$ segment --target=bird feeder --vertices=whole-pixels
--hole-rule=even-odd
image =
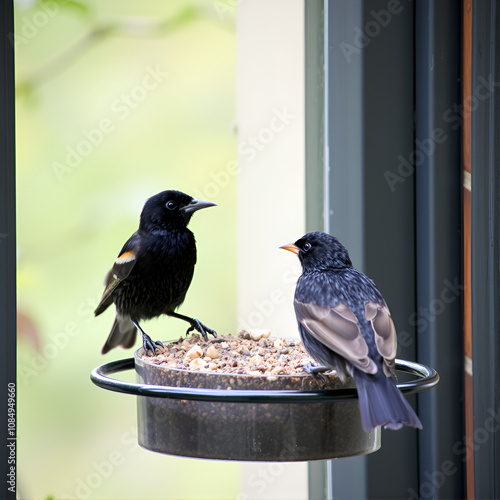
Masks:
[[[335,375],[326,375],[326,385],[320,389],[309,374],[268,376],[215,373],[174,369],[150,363],[141,358],[142,348],[135,352],[135,357],[105,364],[92,371],[91,380],[100,387],[109,390],[137,396],[139,444],[146,449],[171,455],[199,458],[247,461],[305,461],[349,457],[371,453],[381,447],[381,427],[366,431],[362,427],[356,389],[353,380],[343,385]],[[439,376],[435,370],[414,362],[396,360],[396,371],[412,374],[416,378],[397,385],[404,394],[419,392],[438,384]],[[131,383],[109,377],[110,375],[135,368],[138,383]]]

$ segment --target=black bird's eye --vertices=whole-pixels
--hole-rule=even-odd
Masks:
[[[175,201],[169,201],[166,203],[166,207],[170,210],[173,210],[177,208],[177,205]]]
[[[305,242],[303,245],[303,249],[305,252],[309,251],[312,247],[312,246],[309,242]]]

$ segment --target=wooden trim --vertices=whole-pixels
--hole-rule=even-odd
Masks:
[[[471,167],[471,114],[470,110],[472,89],[472,80],[471,76],[472,66],[472,0],[463,0],[462,68],[462,97],[463,111],[462,144],[463,179],[463,271],[464,283],[463,308],[465,371],[464,396],[465,422],[465,429],[467,442],[473,438],[473,423],[472,376],[473,371],[472,360],[472,328],[471,305],[471,190],[472,186]],[[474,454],[473,447],[467,447],[466,456],[466,493],[468,499],[474,499]]]

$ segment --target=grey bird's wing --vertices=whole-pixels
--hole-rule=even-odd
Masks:
[[[297,320],[314,338],[351,363],[355,367],[368,374],[375,374],[379,371],[377,365],[369,356],[369,348],[360,331],[358,321],[354,313],[347,305],[340,303],[331,308],[320,306],[311,302],[305,303],[301,302],[296,299],[294,303]],[[396,352],[396,332],[387,306],[368,302],[365,308],[366,319],[371,322],[375,335],[375,343],[378,351],[384,359],[384,373],[388,376],[393,376],[394,370],[394,360]]]
[[[378,351],[384,359],[383,370],[387,377],[395,377],[395,360],[397,349],[397,333],[389,309],[386,304],[377,304],[373,302],[367,302],[365,305],[365,316],[367,320],[371,322],[372,327],[375,334],[375,342]]]

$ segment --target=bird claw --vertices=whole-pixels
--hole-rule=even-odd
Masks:
[[[217,332],[209,328],[202,323],[198,320],[193,318],[193,322],[189,328],[187,329],[186,334],[187,335],[194,330],[198,331],[201,334],[205,341],[208,341],[208,334],[209,334],[213,335],[215,339],[217,336]]]
[[[314,380],[317,384],[319,388],[323,388],[327,383],[328,382],[326,377],[321,373],[325,371],[323,367],[314,367],[310,361],[304,368],[304,371],[310,375]]]
[[[147,334],[143,334],[143,347],[146,355],[148,355],[148,349],[150,349],[152,354],[150,355],[155,356],[157,347],[161,348],[165,348],[162,342],[158,341],[152,341],[152,340]]]

